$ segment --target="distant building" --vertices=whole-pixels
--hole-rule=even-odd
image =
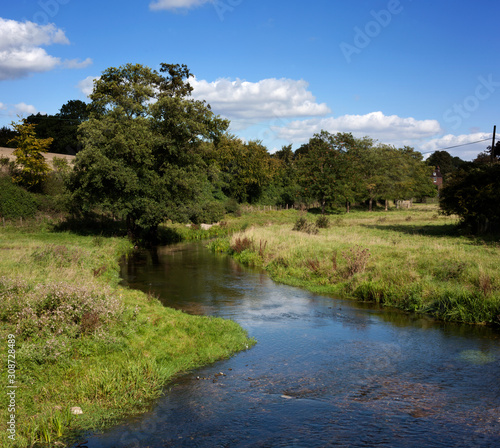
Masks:
[[[432,174],[432,180],[435,185],[437,185],[437,186],[439,190],[442,186],[443,182],[443,177],[440,171],[439,165],[438,167],[436,167]]]

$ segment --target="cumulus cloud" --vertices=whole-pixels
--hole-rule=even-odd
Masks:
[[[94,80],[99,79],[99,77],[88,76],[88,77],[79,82],[77,86],[82,92],[84,95],[88,96],[92,93],[94,84]]]
[[[49,71],[62,64],[69,68],[80,68],[92,62],[89,58],[82,63],[75,61],[66,61],[62,62],[60,58],[49,55],[42,47],[54,44],[69,44],[69,41],[62,30],[57,28],[54,24],[40,25],[28,21],[22,22],[0,18],[0,80],[13,79],[25,77],[32,73]]]
[[[68,60],[64,61],[64,66],[69,69],[77,69],[84,68],[92,64],[93,62],[91,58],[88,58],[83,61],[81,61],[78,59]]]
[[[322,116],[332,112],[325,103],[318,104],[315,98],[308,89],[308,83],[302,80],[282,79],[269,78],[256,82],[250,82],[238,79],[233,81],[226,79],[221,79],[211,82],[194,78],[189,81],[193,88],[193,97],[197,99],[204,99],[210,104],[214,112],[230,119],[264,120],[268,119],[315,116]]]
[[[214,0],[154,0],[150,5],[150,9],[155,10],[170,10],[189,9],[197,7],[202,5],[206,3],[213,3]]]
[[[457,156],[465,160],[472,160],[481,152],[485,151],[488,146],[491,146],[492,138],[492,133],[476,132],[475,133],[458,135],[448,134],[441,137],[432,139],[420,146],[420,150],[429,154],[437,150],[444,150],[448,152],[453,156]]]
[[[20,103],[16,104],[15,104],[12,109],[10,113],[12,115],[19,115],[24,116],[24,115],[28,116],[29,115],[36,114],[37,110],[33,105],[29,105],[23,102]]]
[[[328,117],[320,119],[296,120],[282,127],[273,128],[280,138],[296,143],[304,143],[314,134],[324,130],[331,133],[344,132],[350,132],[357,137],[368,136],[383,143],[395,144],[408,144],[412,141],[433,137],[442,132],[439,122],[435,120],[417,120],[411,117],[404,118],[396,115],[387,116],[378,111],[363,115],[346,115],[338,117]]]

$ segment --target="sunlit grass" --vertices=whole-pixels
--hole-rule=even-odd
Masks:
[[[355,211],[348,214],[329,216],[331,226],[321,229],[315,234],[292,230],[294,221],[299,217],[305,218],[313,225],[318,215],[295,212],[289,213],[289,220],[279,215],[275,223],[269,215],[267,224],[260,216],[245,229],[230,236],[227,246],[232,248],[238,239],[245,238],[253,242],[252,248],[235,255],[241,262],[263,266],[276,281],[307,288],[316,292],[377,302],[407,310],[431,314],[441,319],[473,323],[500,323],[500,253],[498,243],[460,235],[457,231],[455,218],[440,216],[436,205],[421,205],[408,210],[379,211],[375,212]],[[259,250],[265,243],[265,251]],[[251,216],[246,216],[247,221],[251,221]]]
[[[126,239],[91,236],[79,236],[69,233],[54,233],[46,226],[16,228],[0,227],[0,347],[0,356],[6,361],[8,333],[16,336],[17,385],[16,404],[16,443],[7,438],[7,395],[1,394],[0,447],[24,447],[43,442],[45,446],[61,446],[61,442],[83,430],[95,429],[114,422],[128,414],[144,411],[163,391],[165,386],[174,375],[227,357],[252,345],[244,330],[234,322],[211,317],[193,316],[165,307],[154,297],[119,286],[118,257],[132,248]],[[71,415],[70,408],[76,406],[84,410],[82,415]]]

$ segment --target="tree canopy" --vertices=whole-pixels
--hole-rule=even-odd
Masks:
[[[38,114],[27,117],[26,122],[36,125],[37,134],[39,138],[52,138],[53,142],[50,149],[53,153],[75,155],[81,148],[78,142],[77,134],[78,126],[87,119],[89,115],[88,106],[85,102],[78,100],[70,100],[60,108],[59,114],[51,115],[46,115]]]
[[[201,156],[201,145],[207,141],[216,142],[228,126],[228,122],[214,115],[206,103],[188,98],[191,90],[185,79],[191,75],[185,66],[163,64],[160,72],[138,64],[128,64],[118,68],[111,67],[96,81],[91,95],[90,118],[79,126],[79,136],[84,148],[77,156],[74,171],[68,183],[75,209],[87,214],[98,208],[126,220],[129,233],[134,236],[145,233],[153,237],[159,224],[167,218],[179,220],[185,218],[190,205],[197,202],[203,196],[206,166]]]

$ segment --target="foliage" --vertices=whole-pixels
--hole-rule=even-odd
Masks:
[[[439,166],[440,171],[443,176],[443,181],[446,182],[451,175],[465,163],[458,157],[454,157],[450,155],[447,151],[436,151],[427,158],[426,163],[434,169]]]
[[[34,216],[38,207],[38,203],[36,196],[15,184],[12,181],[9,177],[0,176],[0,216],[6,219],[25,218]]]
[[[329,219],[327,216],[323,215],[320,215],[316,221],[316,227],[320,229],[324,229],[329,228],[331,224]]]
[[[52,138],[40,139],[36,137],[35,125],[23,121],[18,123],[12,123],[12,126],[19,135],[15,136],[10,142],[14,144],[16,148],[13,153],[16,156],[15,169],[13,178],[14,182],[30,190],[35,190],[39,189],[46,178],[50,170],[43,153],[47,152],[53,140]]]
[[[77,138],[77,130],[79,125],[88,119],[89,115],[89,109],[87,104],[80,100],[70,100],[60,108],[59,114],[51,115],[43,115],[39,113],[35,115],[31,115],[27,117],[26,122],[37,125],[37,135],[41,138],[53,138],[53,142],[51,146],[51,152],[62,154],[69,154],[73,155],[79,152],[81,148]]]
[[[251,141],[245,144],[239,139],[233,136],[223,136],[213,148],[212,157],[220,173],[220,181],[222,190],[225,195],[241,202],[255,203],[260,199],[265,188],[271,183],[276,170],[276,165],[264,146],[259,141]]]
[[[16,147],[11,143],[10,143],[15,136],[18,135],[16,131],[6,126],[4,126],[0,128],[0,147]]]
[[[458,215],[463,225],[474,233],[496,232],[500,230],[500,202],[497,195],[500,190],[500,164],[491,165],[468,163],[454,173],[440,193],[440,208],[446,215]]]
[[[298,218],[292,230],[297,231],[304,232],[310,234],[317,234],[319,230],[317,226],[313,223],[309,222],[305,217],[302,217]]]
[[[223,204],[219,202],[215,201],[211,201],[200,204],[198,203],[190,207],[189,212],[189,220],[194,224],[199,224],[203,223],[210,224],[220,221],[224,216],[225,212],[225,208]]]
[[[323,215],[327,204],[352,200],[354,191],[354,181],[355,167],[347,150],[356,143],[351,134],[339,134],[333,135],[323,130],[320,134],[316,134],[310,139],[305,152],[298,160],[299,170],[299,183],[305,192],[320,202]]]
[[[216,141],[229,123],[215,116],[204,102],[187,98],[192,89],[185,80],[191,75],[185,66],[162,64],[161,73],[138,64],[128,64],[121,67],[107,69],[95,83],[90,106],[92,111],[90,119],[80,125],[79,132],[84,148],[78,155],[73,173],[68,183],[75,209],[88,214],[97,208],[126,221],[129,234],[133,237],[155,238],[159,224],[168,218],[177,221],[187,221],[193,207],[205,200],[208,181],[206,165],[201,156],[201,150],[206,141]]]

